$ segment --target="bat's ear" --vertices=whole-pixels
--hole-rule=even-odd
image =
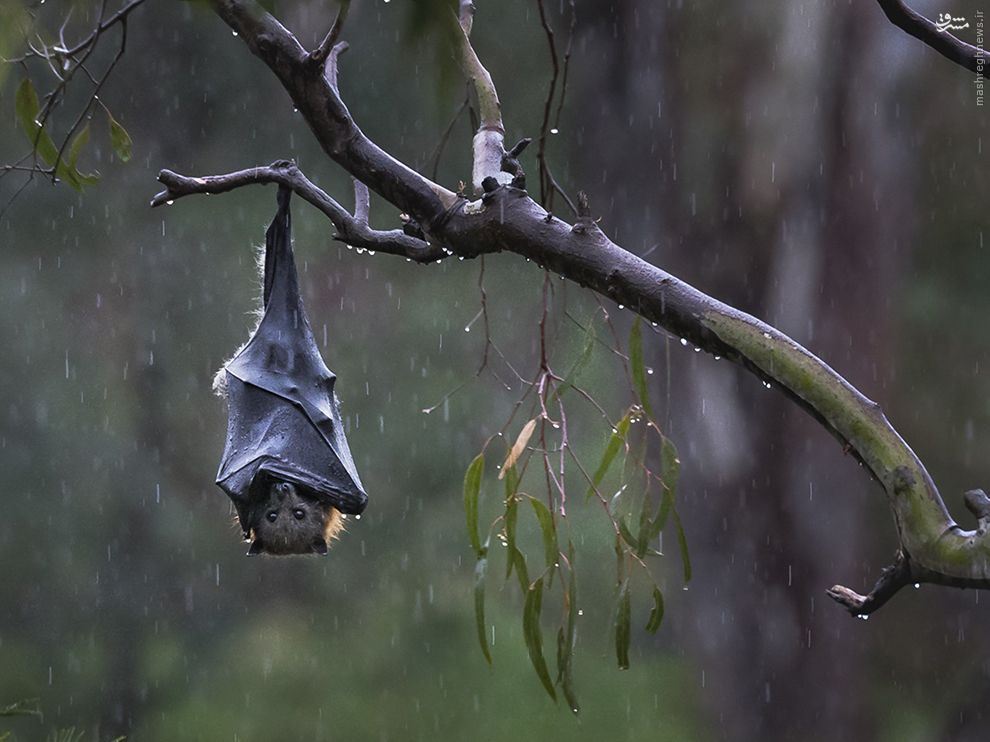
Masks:
[[[322,538],[318,537],[313,540],[312,546],[312,552],[321,555],[326,555],[328,552],[328,547],[326,541]]]
[[[252,543],[247,553],[248,556],[255,556],[264,552],[264,545],[260,539],[256,538]]]

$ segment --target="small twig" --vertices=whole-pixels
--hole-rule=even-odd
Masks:
[[[450,121],[444,131],[436,147],[429,160],[430,175],[430,179],[436,181],[439,164],[441,156],[457,122],[463,113],[470,106],[470,94],[468,93]]]
[[[329,56],[338,39],[348,14],[350,4],[350,0],[341,0],[339,9],[334,21],[325,37],[319,45],[309,56],[313,63],[318,64],[322,64]]]
[[[607,310],[602,301],[601,296],[597,295],[594,297],[602,310],[605,322],[615,342],[615,354],[620,358],[629,388],[634,388],[633,377],[630,368],[628,356],[619,350],[622,346],[622,342]]]
[[[561,489],[561,493],[560,512],[561,516],[566,518],[567,514],[566,507],[567,503],[565,481],[565,457],[566,451],[569,447],[567,418],[563,401],[558,394],[556,398],[560,415],[560,421],[561,439],[559,455],[559,477]]]
[[[63,41],[63,48],[56,50],[69,58],[89,47],[106,31],[117,23],[125,20],[130,13],[147,0],[131,0],[114,14],[99,22],[93,32],[71,48],[64,48],[64,41],[60,32],[60,37]],[[32,58],[44,58],[44,54],[32,48],[30,52],[19,57],[3,60],[9,62],[22,62]]]
[[[572,200],[559,184],[553,175],[551,170],[545,159],[540,161],[542,169],[548,183],[552,189],[546,207],[548,211],[552,210],[553,202],[553,192],[558,193],[563,199],[574,216],[579,216],[579,210]]]
[[[897,592],[911,582],[911,574],[909,565],[903,551],[898,551],[894,564],[883,569],[880,577],[871,592],[865,596],[841,585],[835,585],[826,591],[828,596],[846,608],[853,616],[865,618],[881,607]]]
[[[483,326],[485,338],[485,343],[482,361],[476,373],[476,377],[487,367],[489,359],[489,350],[493,345],[487,305],[487,294],[484,282],[485,270],[485,257],[481,255],[478,283],[481,307],[479,311],[483,321]]]
[[[102,32],[98,30],[103,27],[102,21],[98,21],[97,28],[91,36],[92,43],[87,46],[84,55],[63,76],[59,76],[59,84],[45,96],[45,104],[37,119],[39,126],[32,144],[32,149],[35,157],[37,157],[38,146],[50,116],[62,98],[66,88],[77,70],[82,67],[96,48],[98,40]],[[98,17],[102,20],[105,10],[106,0],[103,0]],[[71,57],[74,52],[67,52],[66,56]],[[48,60],[47,49],[46,54],[37,56],[43,56]]]
[[[349,47],[348,42],[338,41],[339,36],[346,20],[350,5],[350,0],[341,0],[339,10],[331,27],[326,35],[317,48],[308,54],[309,63],[323,68],[323,73],[328,83],[334,91],[338,91],[338,59]]]
[[[46,168],[35,166],[27,166],[15,164],[9,165],[0,165],[0,173],[13,172],[28,172],[38,174],[48,175],[54,172],[54,168]]]
[[[563,59],[561,81],[561,93],[558,99],[558,104],[554,116],[554,127],[559,128],[561,115],[566,97],[569,68],[569,64],[572,52],[572,46],[576,24],[576,9],[575,0],[570,0],[571,14],[571,21],[568,30],[568,36]]]
[[[324,67],[324,75],[328,83],[335,92],[339,92],[338,85],[338,62],[340,56],[349,49],[349,43],[342,41],[335,44],[330,51],[326,59]]]
[[[473,0],[459,0],[459,5],[458,20],[465,35],[470,36],[472,30],[475,7]]]
[[[87,102],[66,134],[58,151],[53,168],[56,172],[59,165],[62,161],[63,155],[73,135],[86,117],[93,105],[98,99],[101,90],[125,52],[127,39],[127,25],[126,17],[121,20],[121,36],[120,45],[114,57],[97,83]]]
[[[370,207],[370,192],[366,184],[353,177],[354,194],[355,198],[354,219],[366,226],[369,224]]]
[[[7,202],[0,211],[0,220],[13,205],[19,197],[33,180],[36,173],[31,171],[28,176],[19,188],[15,191]]]
[[[60,49],[67,49],[68,45],[65,39],[65,31],[70,21],[75,8],[74,6],[69,8],[69,10],[64,18],[59,30],[59,39],[61,44]]]
[[[552,67],[552,74],[544,105],[544,109],[538,142],[537,158],[540,170],[540,204],[547,208],[549,203],[550,191],[545,160],[546,142],[550,127],[550,121],[552,106],[556,91],[557,82],[560,71],[558,55],[556,49],[554,32],[547,18],[543,0],[537,0],[537,4],[541,25],[544,31],[549,49]]]

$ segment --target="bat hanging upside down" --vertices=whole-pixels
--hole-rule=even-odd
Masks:
[[[278,211],[266,235],[263,300],[265,313],[251,338],[218,373],[216,387],[228,403],[228,431],[217,483],[233,501],[244,537],[252,542],[248,555],[326,554],[331,541],[342,531],[343,515],[362,513],[368,501],[348,447],[334,386],[336,378],[322,360],[301,300],[291,245],[289,202],[291,191],[281,186],[278,192]]]

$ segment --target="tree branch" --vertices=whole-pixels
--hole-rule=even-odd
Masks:
[[[946,30],[940,30],[935,23],[907,6],[903,0],[877,0],[880,6],[887,17],[892,23],[907,33],[921,41],[955,63],[990,80],[990,58],[984,50],[960,40]]]
[[[341,0],[340,7],[333,23],[330,29],[325,37],[318,47],[309,55],[315,64],[322,64],[326,59],[337,42],[344,23],[346,19],[350,4],[350,0]]]
[[[369,220],[370,208],[370,193],[366,185],[357,179],[353,179],[355,203],[354,216],[357,221],[362,224],[367,225]]]
[[[833,586],[826,592],[830,597],[844,607],[853,615],[861,618],[865,618],[886,603],[894,594],[911,581],[911,574],[906,556],[899,550],[894,564],[883,569],[880,577],[871,592],[865,596],[859,594],[848,588],[838,585]]]
[[[473,0],[459,0],[458,20],[465,36],[470,36],[473,24],[474,13],[476,9]]]
[[[328,155],[354,176],[418,221],[433,243],[464,258],[504,251],[526,257],[540,266],[610,298],[697,347],[741,365],[803,407],[865,465],[885,491],[895,522],[902,559],[866,598],[846,588],[834,587],[829,595],[862,614],[876,609],[904,584],[925,582],[962,587],[990,588],[990,540],[985,525],[990,522],[990,500],[976,531],[965,531],[951,519],[928,472],[884,416],[880,408],[809,351],[769,325],[707,295],[616,245],[588,218],[572,226],[550,215],[521,189],[484,178],[485,192],[480,200],[468,204],[394,159],[365,137],[322,74],[313,74],[306,53],[292,34],[250,0],[212,0],[216,11],[277,75]],[[452,13],[466,70],[485,97],[483,118],[502,125],[492,80],[476,58],[456,15]],[[498,147],[501,151],[501,132],[493,130]]]
[[[481,193],[484,178],[493,177],[501,186],[510,183],[513,178],[512,174],[503,171],[502,165],[506,152],[504,145],[504,131],[500,104],[492,78],[477,56],[469,40],[473,14],[473,3],[467,3],[468,11],[462,3],[460,17],[451,11],[448,15],[450,30],[454,40],[457,60],[466,79],[474,86],[479,105],[480,123],[473,141],[473,155],[472,184],[476,193]]]
[[[309,55],[293,35],[253,0],[212,0],[212,6],[219,16],[277,76],[327,155],[401,210],[415,216],[425,230],[435,219],[440,219],[457,200],[456,194],[434,183],[397,160],[368,139],[356,124],[336,91],[324,77],[322,70],[308,62]]]
[[[356,247],[401,256],[422,263],[434,262],[448,256],[441,247],[407,235],[401,230],[379,231],[369,228],[367,220],[367,189],[355,181],[357,202],[354,216],[305,176],[293,162],[282,160],[265,167],[257,167],[226,174],[201,177],[188,177],[169,170],[162,170],[157,178],[167,188],[152,199],[151,206],[157,207],[191,194],[220,194],[248,185],[275,183],[286,186],[329,217],[337,230],[334,239]],[[362,204],[361,189],[364,188],[365,199]]]

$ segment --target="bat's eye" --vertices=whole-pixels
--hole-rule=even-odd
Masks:
[[[294,517],[298,520],[303,520],[306,514],[302,508],[294,508],[293,513]]]
[[[266,513],[266,517],[269,522],[273,523],[277,520],[278,516],[278,512],[273,510]]]

